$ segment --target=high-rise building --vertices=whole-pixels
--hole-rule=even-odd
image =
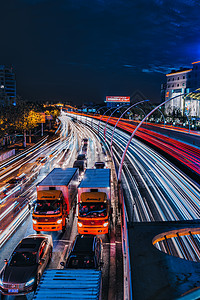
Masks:
[[[171,73],[167,74],[166,73],[167,81],[165,91],[165,100],[172,98],[175,98],[166,103],[165,106],[165,113],[168,115],[179,113],[183,116],[186,111],[189,113],[190,109],[187,102],[187,110],[186,107],[185,97],[183,94],[189,93],[195,90],[200,87],[200,61],[196,62],[193,62],[191,68],[181,68],[180,70],[176,71],[172,71]],[[197,110],[191,109],[193,116],[197,116],[198,112]],[[193,107],[194,109],[194,104]]]
[[[14,73],[12,68],[9,68],[3,65],[0,65],[0,105],[4,105],[2,106],[9,105],[16,105],[16,84],[15,73]]]

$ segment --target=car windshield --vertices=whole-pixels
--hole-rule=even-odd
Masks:
[[[60,213],[60,208],[61,202],[57,200],[43,200],[41,201],[37,201],[35,209],[35,213],[41,213],[52,214],[56,214]]]
[[[66,268],[78,268],[76,269],[82,268],[80,269],[85,268],[91,269],[95,268],[95,262],[93,257],[88,256],[85,256],[81,257],[70,257],[66,265]]]
[[[79,216],[82,217],[105,217],[107,214],[106,208],[106,204],[104,203],[99,203],[93,202],[89,203],[83,202],[79,204]]]
[[[36,264],[36,252],[32,253],[34,252],[14,252],[14,253],[11,258],[9,265],[10,266],[22,267],[25,266],[31,266]]]

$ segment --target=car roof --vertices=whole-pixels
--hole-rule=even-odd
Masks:
[[[35,252],[39,250],[41,243],[48,237],[43,236],[31,235],[33,236],[29,236],[21,240],[21,241],[16,248],[15,251],[20,252],[27,251],[33,251]]]
[[[79,154],[77,158],[82,157],[84,157],[84,159],[86,155],[84,154]]]
[[[76,160],[73,165],[75,167],[84,165],[84,161],[82,160]]]
[[[13,178],[9,180],[8,183],[14,183],[20,180],[19,178]]]
[[[75,240],[74,246],[73,246],[71,254],[75,254],[82,255],[80,254],[90,253],[94,252],[94,244],[96,240],[96,237],[92,235],[78,235]]]

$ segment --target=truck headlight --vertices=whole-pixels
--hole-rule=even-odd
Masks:
[[[60,220],[57,220],[57,224],[61,224],[62,223],[62,219],[58,219]]]
[[[106,222],[102,225],[105,227],[109,226],[108,225],[108,222]]]
[[[80,222],[79,222],[76,224],[80,227],[82,227],[84,225]]]
[[[34,218],[32,221],[33,221],[33,224],[37,224],[37,222]]]
[[[28,287],[26,286],[31,286],[35,281],[35,279],[33,278],[31,279],[27,282],[26,282],[25,286]]]

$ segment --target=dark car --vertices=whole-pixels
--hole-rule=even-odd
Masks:
[[[9,188],[12,188],[17,185],[21,183],[21,179],[19,178],[14,178],[10,179],[7,183],[9,184]]]
[[[105,165],[105,162],[95,162],[95,168],[98,169],[104,169]]]
[[[103,264],[102,259],[102,243],[101,239],[96,236],[92,235],[78,235],[72,244],[71,249],[67,258],[66,263],[62,262],[61,263],[62,266],[65,266],[65,268],[76,269],[84,269],[82,268],[91,269],[99,269],[101,268]]]
[[[76,160],[75,162],[74,160],[73,168],[78,168],[79,170],[79,174],[80,174],[85,171],[87,164],[85,160]]]
[[[87,145],[84,145],[82,148],[82,153],[86,155],[87,153]]]
[[[86,159],[86,154],[80,154],[77,156],[77,160],[86,160],[87,158]]]
[[[89,139],[85,138],[83,140],[84,145],[87,145],[88,144],[88,140]]]
[[[48,263],[51,259],[53,246],[52,238],[50,235],[42,234],[38,235],[34,234],[28,236],[21,241],[15,249],[12,254],[9,260],[5,259],[5,265],[1,271],[0,276],[0,290],[3,295],[24,295],[33,291],[35,291],[42,275]]]

